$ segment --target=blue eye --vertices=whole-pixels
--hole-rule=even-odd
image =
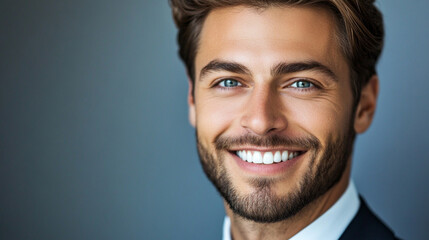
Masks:
[[[242,86],[242,84],[236,80],[232,79],[225,79],[219,82],[219,86],[229,88],[235,87]]]
[[[314,84],[308,81],[302,80],[301,80],[294,82],[291,86],[291,87],[298,88],[309,88],[314,87]]]

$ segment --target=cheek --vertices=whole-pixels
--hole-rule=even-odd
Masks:
[[[307,133],[315,136],[323,143],[326,138],[330,135],[336,136],[342,134],[348,128],[350,112],[342,102],[325,99],[304,100],[298,100],[290,101],[287,103],[290,114],[288,118],[289,120],[289,127],[296,126]]]
[[[198,103],[196,106],[196,119],[198,132],[202,141],[206,144],[211,144],[216,137],[227,131],[237,124],[239,123],[239,116],[242,104],[239,99],[218,99],[207,97],[209,98],[204,98],[198,99]]]

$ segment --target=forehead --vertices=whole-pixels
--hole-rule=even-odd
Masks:
[[[205,64],[216,58],[237,61],[249,66],[267,67],[272,65],[274,61],[288,61],[315,60],[331,66],[333,69],[343,67],[345,61],[341,53],[337,39],[336,22],[334,15],[328,10],[318,7],[270,7],[262,9],[245,6],[236,6],[216,9],[209,13],[204,23],[200,36],[198,49],[195,64],[197,74]]]

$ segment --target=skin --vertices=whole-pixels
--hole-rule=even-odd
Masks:
[[[320,8],[300,7],[270,7],[262,10],[243,6],[214,9],[208,16],[203,25],[198,50],[195,61],[196,77],[194,87],[191,81],[188,96],[190,122],[198,131],[198,138],[201,145],[215,154],[214,140],[220,136],[238,137],[248,134],[262,137],[275,134],[291,137],[301,137],[311,134],[319,140],[323,149],[331,135],[336,140],[352,126],[356,133],[362,133],[370,126],[375,110],[378,91],[378,78],[374,75],[363,89],[358,107],[354,110],[349,67],[336,41],[336,26],[334,16],[328,11]],[[309,204],[293,217],[274,223],[260,223],[240,217],[225,204],[226,213],[231,219],[231,232],[234,239],[288,239],[304,228],[321,215],[335,203],[347,188],[350,176],[351,157],[340,180],[324,194]],[[278,196],[286,196],[296,189],[296,182],[302,178],[308,169],[315,169],[321,158],[316,158],[315,165],[310,165],[309,154],[303,154],[295,164],[283,171],[269,174],[245,171],[237,165],[230,153],[225,153],[223,164],[231,179],[232,183],[240,195],[248,195],[254,193],[255,187],[247,181],[251,178],[265,178],[274,180],[270,189]],[[330,69],[336,78],[317,69],[295,72],[273,76],[271,69],[279,63],[309,62],[318,62]],[[238,63],[247,68],[247,73],[220,69],[206,72],[201,76],[202,69],[214,60]],[[273,150],[265,147],[247,146],[234,146],[234,149],[255,149],[265,151]],[[225,87],[223,79],[233,79],[234,87]],[[298,80],[313,84],[306,88],[297,87]],[[291,145],[283,148],[290,149]]]

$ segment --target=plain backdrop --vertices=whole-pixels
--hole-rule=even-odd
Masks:
[[[177,56],[176,32],[167,1],[153,0],[125,1],[99,0],[39,1],[0,0],[0,239],[220,239],[224,212],[221,199],[202,172],[196,152],[194,133],[187,120],[187,83],[184,68]],[[429,90],[429,14],[429,2],[424,0],[403,1],[397,0],[384,0],[377,3],[384,14],[386,30],[386,44],[378,68],[381,84],[378,108],[373,125],[368,132],[358,137],[354,154],[353,177],[359,191],[378,214],[402,239],[429,239],[429,155],[428,150]]]

